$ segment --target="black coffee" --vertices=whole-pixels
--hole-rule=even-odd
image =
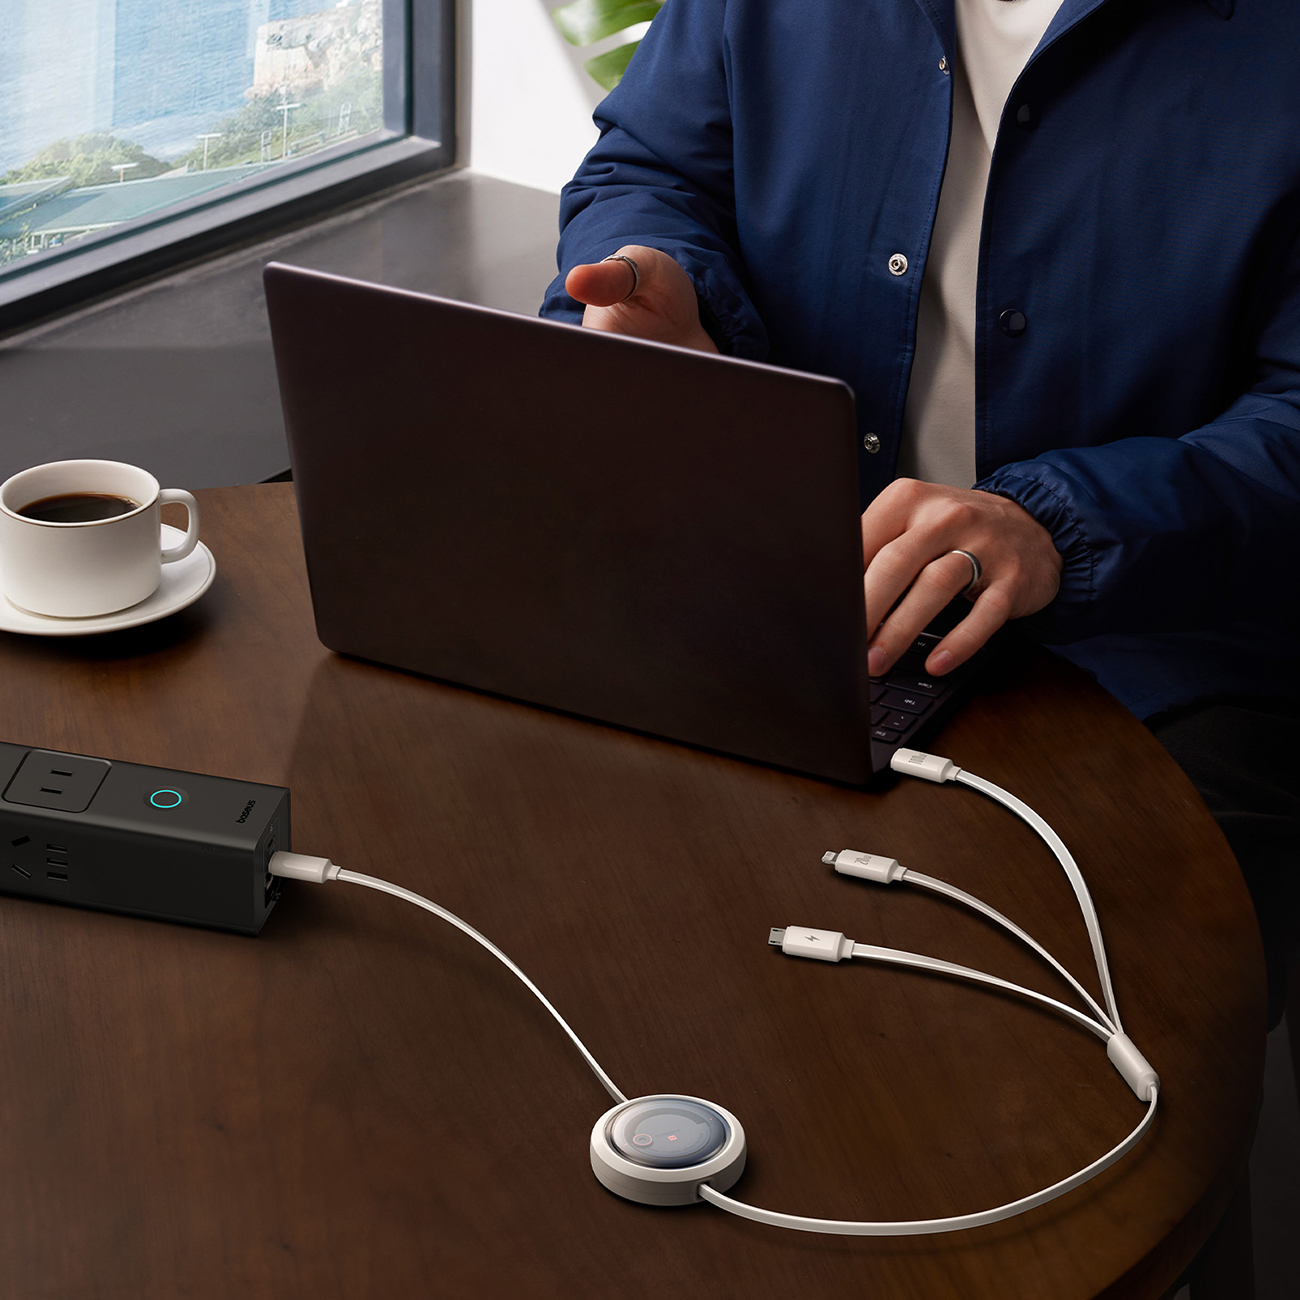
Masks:
[[[140,503],[120,496],[98,493],[70,493],[40,499],[25,506],[16,512],[21,517],[41,522],[60,523],[82,523],[117,517],[139,508]]]

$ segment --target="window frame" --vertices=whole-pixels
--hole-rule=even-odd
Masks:
[[[118,291],[134,282],[310,220],[454,165],[456,161],[456,0],[384,0],[383,92],[385,129],[398,133],[333,157],[303,159],[290,173],[200,196],[109,230],[84,244],[79,241],[41,254],[0,274],[0,333],[8,333],[89,299]]]

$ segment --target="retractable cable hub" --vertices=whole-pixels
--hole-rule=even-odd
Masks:
[[[424,897],[380,879],[345,870],[326,859],[279,850],[270,857],[273,875],[321,883],[337,879],[379,890],[421,906],[462,931],[492,953],[530,989],[565,1032],[616,1104],[597,1120],[588,1139],[593,1172],[605,1187],[628,1200],[659,1206],[692,1204],[703,1200],[736,1215],[773,1226],[818,1233],[877,1236],[928,1234],[972,1228],[1011,1218],[1075,1189],[1123,1157],[1151,1129],[1161,1088],[1157,1074],[1122,1028],[1095,906],[1076,862],[1051,827],[1024,803],[992,783],[963,771],[947,758],[900,748],[891,761],[895,771],[934,782],[964,784],[1001,804],[1025,821],[1051,850],[1071,883],[1088,932],[1102,992],[1100,1002],[1030,935],[997,910],[949,883],[905,868],[895,859],[853,850],[829,851],[821,859],[839,873],[879,884],[910,884],[966,906],[1007,931],[1062,975],[1080,999],[1083,1009],[972,968],[906,951],[857,943],[840,932],[796,925],[771,929],[767,941],[789,955],[831,962],[858,958],[966,980],[1029,1000],[1089,1030],[1105,1043],[1107,1056],[1147,1111],[1127,1137],[1087,1166],[1055,1184],[998,1207],[954,1216],[912,1221],[858,1221],[812,1218],[755,1207],[725,1195],[744,1173],[747,1139],[740,1121],[727,1109],[705,1099],[677,1093],[628,1098],[615,1084],[545,995],[503,951],[463,920]]]

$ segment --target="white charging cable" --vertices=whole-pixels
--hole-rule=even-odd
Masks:
[[[934,1234],[980,1227],[1013,1217],[1046,1203],[1080,1186],[1118,1161],[1140,1141],[1154,1120],[1158,1087],[1153,1085],[1147,1111],[1139,1125],[1120,1143],[1087,1167],[1047,1188],[1020,1199],[989,1210],[944,1218],[913,1221],[843,1221],[797,1216],[760,1208],[733,1199],[705,1184],[698,1189],[700,1197],[720,1208],[741,1217],[772,1226],[817,1233],[859,1236],[893,1236]]]
[[[947,1232],[986,1225],[1023,1213],[1080,1186],[1116,1162],[1139,1142],[1154,1121],[1160,1088],[1159,1077],[1121,1028],[1096,910],[1079,868],[1055,832],[1032,809],[996,785],[962,771],[946,758],[900,748],[892,759],[894,770],[936,782],[957,781],[990,796],[1025,820],[1053,851],[1074,888],[1090,938],[1102,987],[1105,1010],[1044,947],[1007,917],[975,897],[943,881],[903,868],[895,859],[849,850],[826,853],[822,860],[844,874],[879,883],[906,882],[947,897],[984,915],[1023,942],[1067,980],[1089,1009],[1090,1015],[1049,996],[971,968],[906,951],[856,943],[839,932],[797,926],[771,930],[768,941],[790,955],[835,962],[853,957],[902,966],[982,984],[1031,1000],[1077,1023],[1107,1042],[1107,1055],[1138,1098],[1148,1103],[1145,1116],[1125,1139],[1087,1167],[1041,1191],[992,1209],[946,1218],[912,1221],[846,1221],[804,1217],[759,1208],[730,1198],[703,1182],[697,1194],[723,1210],[763,1224],[796,1230],[845,1235],[912,1235]],[[549,1000],[513,960],[477,930],[446,909],[416,893],[380,879],[341,868],[326,858],[281,851],[272,855],[268,869],[273,875],[319,883],[338,880],[376,889],[420,906],[462,931],[498,959],[534,994],[571,1040],[609,1095],[622,1104],[628,1100]]]
[[[893,770],[939,783],[955,780],[991,797],[1024,819],[1053,851],[1073,886],[1091,940],[1107,1010],[1103,1010],[1074,977],[1034,939],[999,912],[978,899],[942,881],[907,870],[894,859],[850,850],[826,853],[822,860],[839,872],[883,884],[906,881],[973,908],[1013,934],[1062,974],[1095,1014],[1090,1017],[1050,997],[969,968],[912,953],[855,943],[839,932],[797,927],[771,930],[769,941],[791,955],[836,962],[848,957],[860,957],[986,984],[1037,1002],[1081,1024],[1106,1042],[1108,1057],[1147,1110],[1141,1121],[1121,1142],[1087,1167],[1028,1197],[983,1211],[940,1219],[912,1221],[843,1221],[795,1216],[748,1205],[702,1184],[699,1196],[727,1212],[765,1224],[797,1230],[844,1235],[920,1235],[979,1227],[1018,1215],[1075,1189],[1118,1161],[1142,1139],[1155,1118],[1160,1086],[1156,1073],[1121,1028],[1095,905],[1074,859],[1048,824],[1024,803],[992,783],[962,771],[947,758],[899,748],[892,761]]]
[[[840,873],[881,883],[905,882],[941,895],[980,913],[1016,937],[1056,970],[1075,990],[1110,1034],[1117,1032],[1108,1015],[1075,977],[1034,939],[1007,917],[981,900],[945,882],[902,867],[895,859],[848,850],[839,853],[829,852],[823,855],[822,861]]]
[[[619,1103],[629,1099],[612,1081],[593,1055],[542,991],[505,952],[478,931],[453,913],[419,894],[378,878],[340,868],[329,859],[283,851],[272,854],[268,869],[273,875],[319,883],[337,880],[360,885],[403,899],[429,911],[460,930],[484,948],[509,969],[542,1004],[573,1043],[607,1092]]]
[[[780,948],[788,955],[832,961],[853,957],[910,968],[984,984],[1039,1003],[1079,1024],[1106,1042],[1115,1035],[1113,1028],[1051,997],[983,972],[935,958],[900,950],[858,943],[844,937],[842,933],[803,927],[788,927],[770,930],[769,943]]]
[[[962,770],[948,759],[918,751],[901,748],[892,756],[891,765],[894,771],[938,783],[954,780],[986,795],[1016,814],[1042,838],[1059,862],[1071,884],[1081,909],[1091,944],[1109,1018],[1117,1032],[1122,1032],[1105,951],[1095,906],[1076,862],[1056,833],[1041,817],[1019,799],[992,783]]]

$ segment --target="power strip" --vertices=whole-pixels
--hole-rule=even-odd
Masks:
[[[0,893],[257,935],[279,896],[281,881],[268,870],[272,853],[290,849],[289,789],[0,742]]]

